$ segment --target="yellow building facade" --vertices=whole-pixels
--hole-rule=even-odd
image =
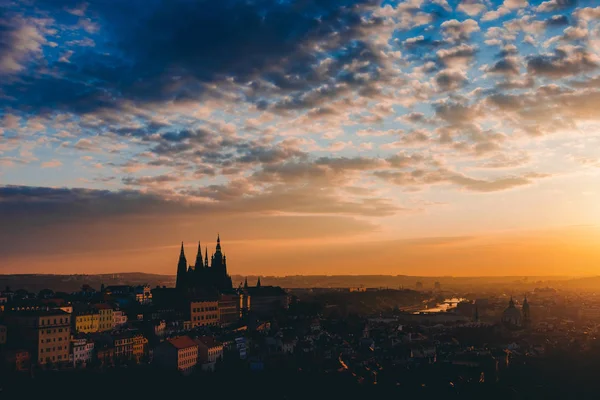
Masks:
[[[98,312],[94,310],[88,310],[76,313],[73,315],[74,323],[74,328],[76,333],[93,333],[99,331],[100,321],[100,316]]]
[[[139,363],[142,358],[143,358],[147,351],[148,340],[141,334],[136,334],[133,338],[133,356],[135,361]]]
[[[16,313],[8,318],[8,322],[9,328],[14,334],[16,344],[27,349],[39,364],[60,363],[64,363],[69,361],[71,322],[70,315],[60,310],[30,310]]]

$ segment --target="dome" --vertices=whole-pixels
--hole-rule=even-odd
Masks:
[[[502,315],[502,323],[506,326],[510,328],[517,328],[521,327],[522,321],[522,315],[520,310],[515,307],[514,303],[511,298],[511,300],[508,307],[504,311]]]

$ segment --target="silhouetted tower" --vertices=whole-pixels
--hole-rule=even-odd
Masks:
[[[205,247],[205,255],[204,264],[205,268],[209,268],[209,261],[207,247]]]
[[[182,241],[177,271],[176,286],[177,289],[185,289],[186,285],[187,261],[185,256],[183,243]]]
[[[256,287],[261,287],[261,281],[259,276],[257,282]]]
[[[248,281],[246,276],[244,283],[244,289],[247,289],[248,287]]]
[[[196,271],[200,271],[204,266],[202,255],[200,242],[198,242],[198,249],[195,264],[195,269]]]
[[[528,302],[527,298],[525,295],[524,300],[522,306],[522,311],[523,323],[526,327],[527,326],[531,323],[530,306]]]

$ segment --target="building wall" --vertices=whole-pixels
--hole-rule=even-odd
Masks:
[[[168,369],[177,369],[185,375],[190,374],[197,364],[198,358],[198,347],[197,345],[179,349],[176,348],[167,341],[162,343],[157,347],[155,349],[153,355],[153,363],[154,363]]]
[[[221,344],[214,346],[209,347],[202,343],[203,342],[198,341],[198,362],[202,364],[209,363],[214,363],[223,357],[223,345]]]
[[[56,363],[67,362],[69,358],[70,328],[69,317],[51,318],[41,317],[40,321],[46,321],[38,328],[39,335],[38,364],[46,364],[50,362]]]
[[[215,326],[219,324],[219,312],[218,301],[194,301],[190,303],[191,313],[191,319],[192,327],[203,326]]]
[[[152,299],[152,292],[150,286],[146,285],[145,285],[140,288],[136,288],[136,301],[140,303],[141,304],[147,304],[151,303]]]
[[[107,331],[109,331],[113,329],[113,310],[108,308],[100,308],[99,311],[99,322],[98,331],[102,332]]]
[[[179,349],[177,354],[178,360],[177,359],[178,370],[184,374],[188,374],[192,372],[193,368],[197,365],[198,355],[198,346],[194,346],[189,348]]]
[[[24,312],[15,314],[9,318],[11,333],[14,328],[15,336],[15,343],[29,350],[33,361],[43,365],[50,362],[55,363],[61,363],[68,362],[70,349],[70,315],[59,310],[55,312]]]
[[[26,371],[30,368],[31,364],[31,357],[29,351],[25,350],[9,350],[5,356],[5,360],[10,367],[16,371]]]
[[[125,315],[124,311],[113,311],[113,329],[117,329],[127,324],[128,319],[127,315]]]
[[[114,348],[112,347],[106,347],[97,350],[96,354],[99,361],[102,365],[112,365],[114,362]]]
[[[77,339],[72,342],[73,364],[75,366],[85,366],[93,359],[94,343],[90,342],[84,339]]]
[[[219,321],[221,325],[225,325],[237,322],[240,317],[240,299],[239,295],[227,295],[225,294],[220,297],[218,304],[219,314]]]
[[[147,352],[148,340],[142,335],[135,335],[133,339],[133,356],[135,360],[139,363],[142,358],[144,357]]]
[[[100,321],[100,317],[98,313],[94,312],[88,312],[84,313],[80,313],[74,316],[75,323],[74,324],[76,333],[93,333],[99,331]]]
[[[121,336],[115,337],[114,341],[114,345],[115,353],[114,351],[115,360],[123,361],[133,359],[133,353],[134,343],[133,336],[128,335]]]

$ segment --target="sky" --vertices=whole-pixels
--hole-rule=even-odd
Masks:
[[[322,274],[465,275],[597,275],[600,271],[600,6],[594,0],[406,0],[260,0],[252,1],[130,0],[126,1],[0,0],[0,273],[107,273],[133,271],[174,275],[182,240],[189,260],[194,260],[198,242],[212,252],[219,232],[231,274],[276,275]]]

